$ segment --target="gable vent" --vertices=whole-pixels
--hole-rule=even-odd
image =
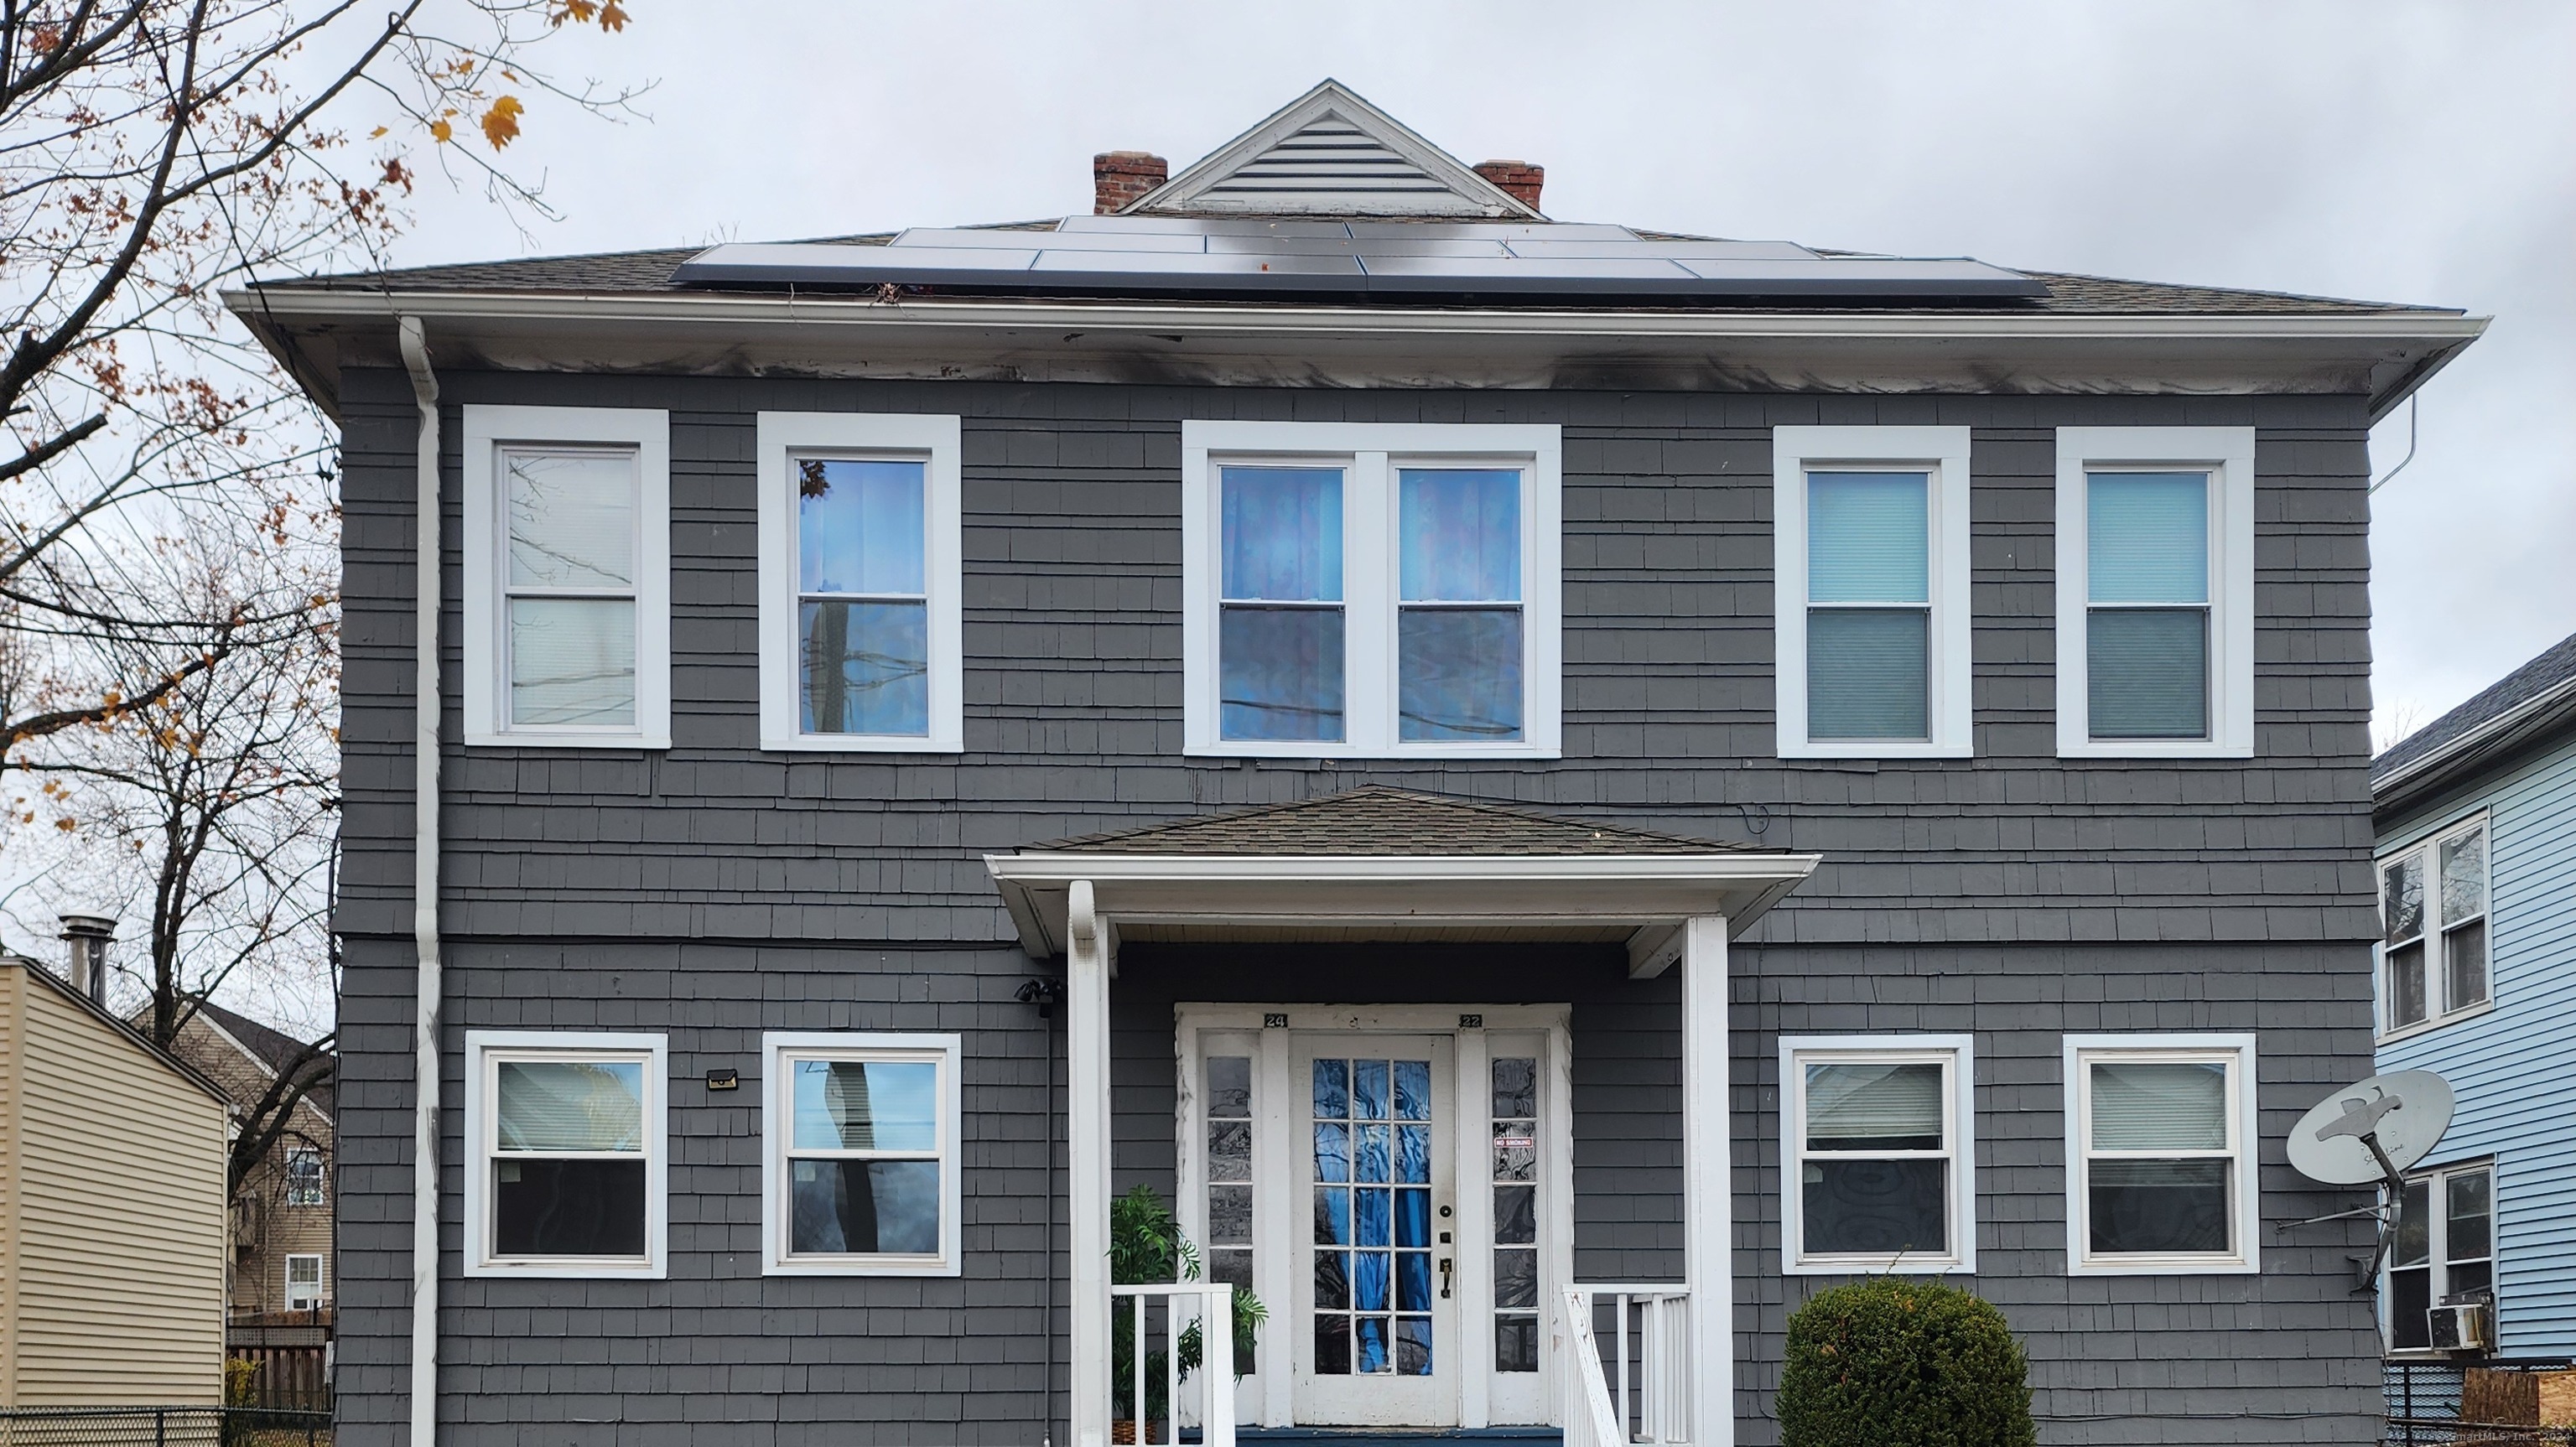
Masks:
[[[1318,210],[1345,210],[1351,201],[1377,197],[1420,197],[1446,194],[1452,188],[1358,127],[1333,115],[1305,126],[1208,188],[1206,196],[1262,200],[1285,209],[1308,209],[1285,203],[1312,197]]]

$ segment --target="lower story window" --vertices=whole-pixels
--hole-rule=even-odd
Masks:
[[[2431,1314],[2438,1306],[2492,1302],[2494,1279],[2493,1166],[2485,1163],[2430,1172],[2410,1177],[2399,1200],[2385,1294],[2389,1347],[2399,1351],[2432,1349]]]
[[[324,1302],[324,1256],[317,1254],[292,1254],[285,1258],[285,1305],[288,1310],[307,1310],[319,1308]]]
[[[2251,1036],[2112,1036],[2069,1036],[2067,1043],[2070,1140],[2070,1268],[2076,1273],[2249,1272],[2255,1270],[2255,1190],[2250,1155],[2254,1044]]]
[[[664,1221],[664,1048],[661,1036],[470,1032],[467,1132],[476,1156],[468,1180],[469,1229],[477,1238],[468,1266],[476,1273],[570,1276],[662,1275]]]
[[[778,1034],[767,1038],[766,1137],[769,1143],[766,1240],[773,1273],[952,1274],[957,1270],[958,1037],[854,1034]]]
[[[1785,1269],[1791,1273],[1867,1271],[1940,1272],[1968,1266],[1974,1233],[1970,1042],[1965,1036],[1791,1038],[1783,1041],[1784,1157],[1790,1192],[1785,1214]]]

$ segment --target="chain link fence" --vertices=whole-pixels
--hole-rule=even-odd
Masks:
[[[2536,1373],[2566,1370],[2566,1360],[2473,1363],[2389,1362],[2382,1368],[2386,1421],[2382,1447],[2576,1447],[2576,1426],[2541,1426]]]
[[[329,1412],[190,1406],[0,1409],[0,1447],[327,1447],[332,1441],[332,1418]]]

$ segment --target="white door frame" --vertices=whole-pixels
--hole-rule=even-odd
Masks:
[[[1306,1219],[1290,1196],[1290,1144],[1303,1134],[1296,1105],[1306,1098],[1292,1078],[1292,1035],[1325,1031],[1453,1037],[1453,1170],[1459,1298],[1456,1315],[1458,1422],[1464,1428],[1485,1427],[1491,1421],[1492,1299],[1489,1034],[1518,1033],[1543,1038],[1542,1090],[1540,1339],[1544,1345],[1560,1339],[1562,1289],[1572,1282],[1573,1215],[1570,1005],[1403,1005],[1233,1004],[1183,1003],[1176,1007],[1176,1216],[1191,1241],[1204,1241],[1206,1202],[1201,1070],[1209,1035],[1231,1036],[1252,1054],[1255,1095],[1255,1245],[1253,1290],[1274,1312],[1253,1374],[1237,1395],[1241,1422],[1269,1426],[1294,1425],[1293,1353],[1281,1330],[1293,1331],[1294,1272],[1306,1263],[1292,1224]],[[1559,1372],[1544,1346],[1538,1378],[1546,1425],[1560,1425]]]

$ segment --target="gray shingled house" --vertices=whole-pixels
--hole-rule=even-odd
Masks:
[[[345,428],[347,646],[339,1381],[344,1443],[1100,1443],[1126,1418],[1211,1441],[1441,1427],[1510,1441],[1770,1443],[1785,1316],[1811,1290],[1861,1273],[1937,1274],[1989,1296],[2027,1340],[2047,1442],[2369,1442],[2380,1407],[2364,1222],[2273,1228],[2365,1202],[2293,1175],[2280,1136],[2331,1085],[2369,1073],[2373,1043],[2365,432],[2481,331],[2459,312],[2092,278],[1551,220],[1536,166],[1459,161],[1329,82],[1177,175],[1137,152],[1099,159],[1099,214],[992,227],[427,268],[262,284],[233,304]],[[1154,1337],[1246,1288],[1270,1313],[1248,1358],[1136,1394],[1114,1308]],[[1108,1278],[1112,1196],[1142,1184],[1173,1205],[1206,1276],[1141,1291]]]

